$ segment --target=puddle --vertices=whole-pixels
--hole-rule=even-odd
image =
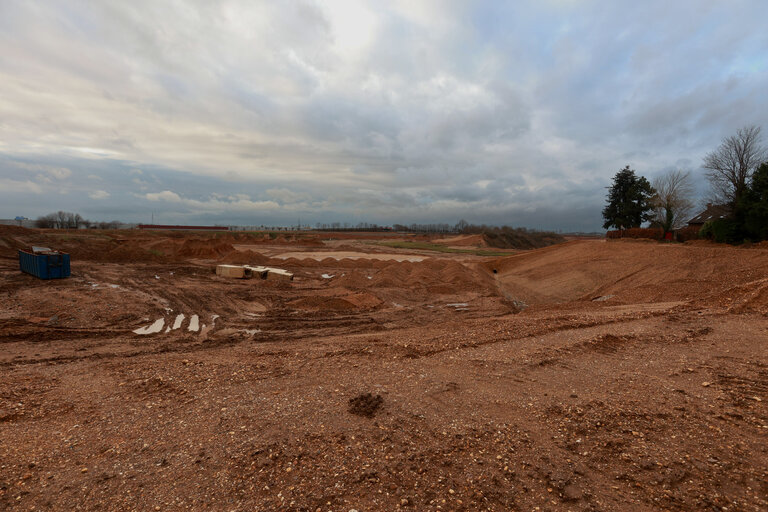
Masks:
[[[252,336],[257,333],[261,332],[261,329],[244,329],[243,332],[245,332],[247,334]]]
[[[324,274],[323,274],[320,276],[324,279],[330,279],[334,277],[334,275]]]
[[[200,329],[199,322],[199,318],[197,314],[195,314],[190,317],[190,322],[188,328],[189,331],[196,332]]]
[[[468,305],[468,303],[449,303],[451,304],[446,304],[446,307],[462,308],[466,308]]]
[[[133,331],[135,334],[142,335],[154,334],[160,332],[165,324],[165,320],[161,317],[152,324],[148,326],[136,329]]]

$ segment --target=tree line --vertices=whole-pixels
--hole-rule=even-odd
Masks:
[[[736,243],[768,239],[768,149],[761,144],[761,128],[756,126],[749,126],[738,130],[736,134],[725,138],[717,148],[705,156],[702,166],[707,170],[706,176],[710,185],[707,199],[711,202],[723,206],[728,215],[705,223],[698,235],[721,242]],[[609,189],[606,206],[603,210],[604,228],[622,230],[639,227],[645,222],[668,233],[686,226],[693,212],[694,183],[689,172],[677,170],[670,171],[654,179],[652,183],[627,166],[616,174]]]
[[[117,221],[105,222],[94,222],[83,218],[81,214],[63,211],[59,211],[38,217],[35,221],[35,227],[40,228],[69,229],[91,228],[102,229],[117,229],[121,223]]]

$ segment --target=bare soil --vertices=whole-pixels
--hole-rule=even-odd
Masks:
[[[286,251],[307,253],[327,251],[380,252],[375,234],[344,235],[333,242],[304,233],[273,240],[240,233],[214,236],[179,233],[38,231],[2,227],[0,239],[0,510],[303,510],[307,511],[450,510],[768,510],[768,251],[699,244],[673,245],[581,240],[498,259],[439,253],[416,262],[358,258],[271,258]],[[45,282],[18,271],[15,250],[35,243],[71,252],[72,278]],[[214,275],[215,264],[225,262],[268,264],[295,272],[294,282],[229,279]],[[160,320],[163,328],[156,334],[133,333]],[[236,251],[235,245],[260,246],[267,251]]]

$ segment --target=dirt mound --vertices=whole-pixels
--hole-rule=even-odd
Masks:
[[[373,295],[366,293],[358,293],[356,294],[352,294],[345,297],[344,296],[344,300],[348,302],[354,306],[359,309],[369,309],[374,308],[380,305],[383,302]]]
[[[127,263],[140,262],[167,262],[172,259],[169,255],[157,249],[150,248],[141,244],[133,243],[125,243],[105,252],[99,252],[91,251],[80,253],[75,252],[80,258],[98,261]]]
[[[29,249],[28,245],[11,236],[0,234],[0,257],[16,258],[19,249]]]
[[[370,393],[365,393],[349,399],[348,411],[352,414],[367,417],[373,417],[383,403],[383,398],[379,395],[374,395]]]
[[[362,289],[371,288],[373,276],[373,270],[355,269],[345,269],[345,272],[341,275],[335,275],[331,282],[333,286],[339,286],[350,289]]]
[[[217,240],[196,240],[185,240],[183,244],[176,254],[179,257],[185,257],[204,258],[217,259],[234,251],[233,246],[229,243]]]
[[[485,287],[485,279],[474,270],[458,262],[451,260],[434,258],[425,260],[421,262],[402,262],[392,263],[383,268],[370,280],[372,287],[381,288],[424,288],[432,286],[448,287],[453,291],[466,291],[479,290]]]
[[[0,236],[4,236],[9,235],[11,236],[16,235],[26,235],[36,233],[36,231],[31,229],[26,228],[19,226],[0,224]]]
[[[680,301],[725,305],[741,301],[740,297],[750,296],[748,308],[759,309],[764,299],[763,292],[751,287],[768,277],[768,253],[758,250],[741,250],[730,246],[651,244],[639,242],[607,243],[599,241],[573,241],[488,262],[482,265],[490,272],[497,271],[496,278],[505,296],[529,303],[549,303],[591,299],[600,296],[613,296],[610,301],[629,303]]]
[[[293,308],[298,309],[314,311],[346,311],[364,309],[372,309],[377,307],[383,302],[376,297],[367,293],[357,293],[348,295],[343,297],[313,296],[305,297],[288,302],[287,305]]]
[[[219,260],[223,263],[234,264],[266,265],[270,264],[272,259],[260,253],[248,250],[249,251],[234,251],[226,254]]]

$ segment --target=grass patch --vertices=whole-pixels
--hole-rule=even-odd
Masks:
[[[390,242],[379,242],[375,244],[395,248],[432,251],[444,253],[452,253],[471,254],[481,256],[507,256],[512,253],[506,252],[478,249],[463,249],[450,247],[440,244],[418,241],[392,241]]]
[[[148,252],[153,255],[156,256],[164,256],[164,254],[162,251],[154,249],[149,249]]]

